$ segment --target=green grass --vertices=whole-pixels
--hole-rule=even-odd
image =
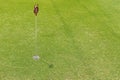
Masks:
[[[120,22],[120,0],[39,0],[40,11],[38,15],[38,49],[39,49],[37,54],[39,54],[41,58],[39,61],[33,61],[32,57],[35,53],[34,23],[35,16],[34,18],[33,10],[34,2],[26,0],[25,1],[15,0],[10,0],[6,1],[2,0],[0,2],[0,80],[120,80]],[[49,66],[41,60],[47,61],[55,66],[53,68],[49,68]]]

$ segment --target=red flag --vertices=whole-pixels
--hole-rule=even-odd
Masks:
[[[37,16],[39,9],[38,4],[35,4],[34,7],[34,12],[35,16]]]

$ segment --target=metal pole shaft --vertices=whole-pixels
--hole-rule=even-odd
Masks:
[[[35,16],[35,53],[36,55],[38,51],[37,40],[37,31],[38,33],[37,28],[37,16]]]

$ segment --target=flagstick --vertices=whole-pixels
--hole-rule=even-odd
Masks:
[[[34,32],[35,38],[35,54],[37,55],[32,57],[36,60],[40,59],[39,58],[38,54],[37,56],[38,52],[38,42],[37,41],[38,37],[38,33],[37,29],[38,31],[37,26],[37,15],[35,15],[35,34]],[[53,64],[49,64],[49,62],[47,62],[47,61],[42,59],[42,61],[48,65],[50,67],[48,68],[53,68],[55,66]]]
[[[37,55],[38,50],[37,39],[37,16],[35,16],[35,54]]]

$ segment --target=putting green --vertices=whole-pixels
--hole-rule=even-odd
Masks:
[[[6,1],[2,0],[0,2],[0,80],[119,80],[120,78],[120,20],[120,0],[38,0],[40,10],[38,16],[38,40],[37,38],[38,44],[38,51],[37,55],[39,55],[40,59],[36,61],[32,59],[35,54],[35,35],[34,37],[35,29],[35,17],[33,12],[34,2],[29,0],[23,0],[25,1],[17,0],[10,0]]]

